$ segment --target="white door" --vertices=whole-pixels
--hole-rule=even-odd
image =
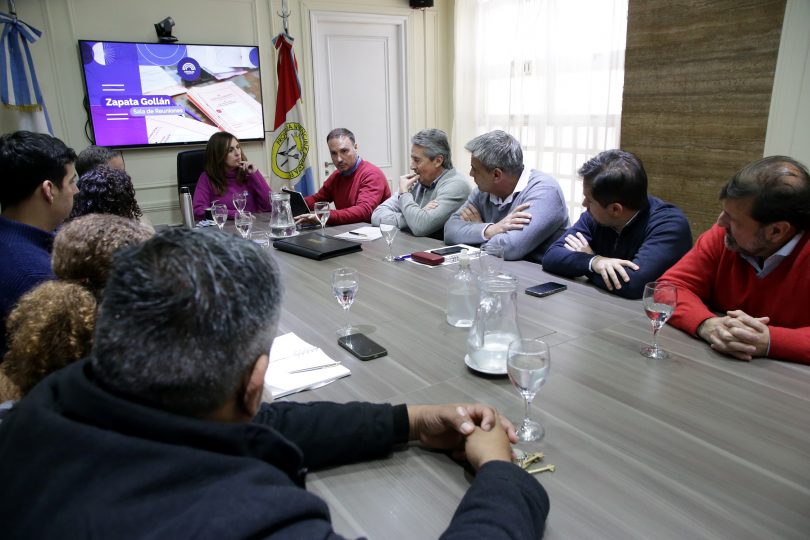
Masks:
[[[394,191],[400,175],[406,172],[409,162],[409,141],[407,130],[405,39],[406,17],[355,13],[314,11],[310,13],[313,57],[317,146],[321,161],[318,165],[320,183],[333,170],[326,141],[327,133],[338,126],[354,132],[361,157],[382,169]]]

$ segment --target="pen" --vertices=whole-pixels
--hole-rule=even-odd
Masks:
[[[349,234],[365,238],[367,236],[364,234],[353,231],[348,231]]]
[[[341,363],[340,361],[336,361],[328,364],[324,364],[316,366],[309,367],[291,371],[290,370],[289,374],[293,374],[300,373],[317,370],[331,367],[340,365]]]
[[[405,254],[407,255],[402,255],[394,258],[395,261],[404,261],[411,258],[411,254]]]

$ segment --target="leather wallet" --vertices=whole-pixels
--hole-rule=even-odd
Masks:
[[[424,264],[428,265],[433,266],[439,265],[443,263],[445,259],[443,256],[428,252],[424,251],[416,252],[411,254],[411,258],[415,261]]]

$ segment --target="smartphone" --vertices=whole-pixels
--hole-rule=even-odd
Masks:
[[[547,282],[526,289],[525,293],[532,296],[541,297],[549,296],[549,295],[566,290],[568,286],[555,282]]]
[[[356,333],[340,337],[338,340],[339,345],[350,352],[360,360],[365,361],[381,357],[387,355],[387,350],[363,334]]]
[[[462,250],[467,248],[457,245],[455,246],[451,246],[443,248],[430,250],[430,254],[431,253],[439,255],[444,256],[461,252]]]

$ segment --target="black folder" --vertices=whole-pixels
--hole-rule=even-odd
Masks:
[[[277,240],[273,242],[273,246],[281,251],[288,252],[308,258],[316,260],[322,260],[338,256],[355,252],[362,251],[361,244],[342,239],[327,236],[319,232],[315,232]]]

